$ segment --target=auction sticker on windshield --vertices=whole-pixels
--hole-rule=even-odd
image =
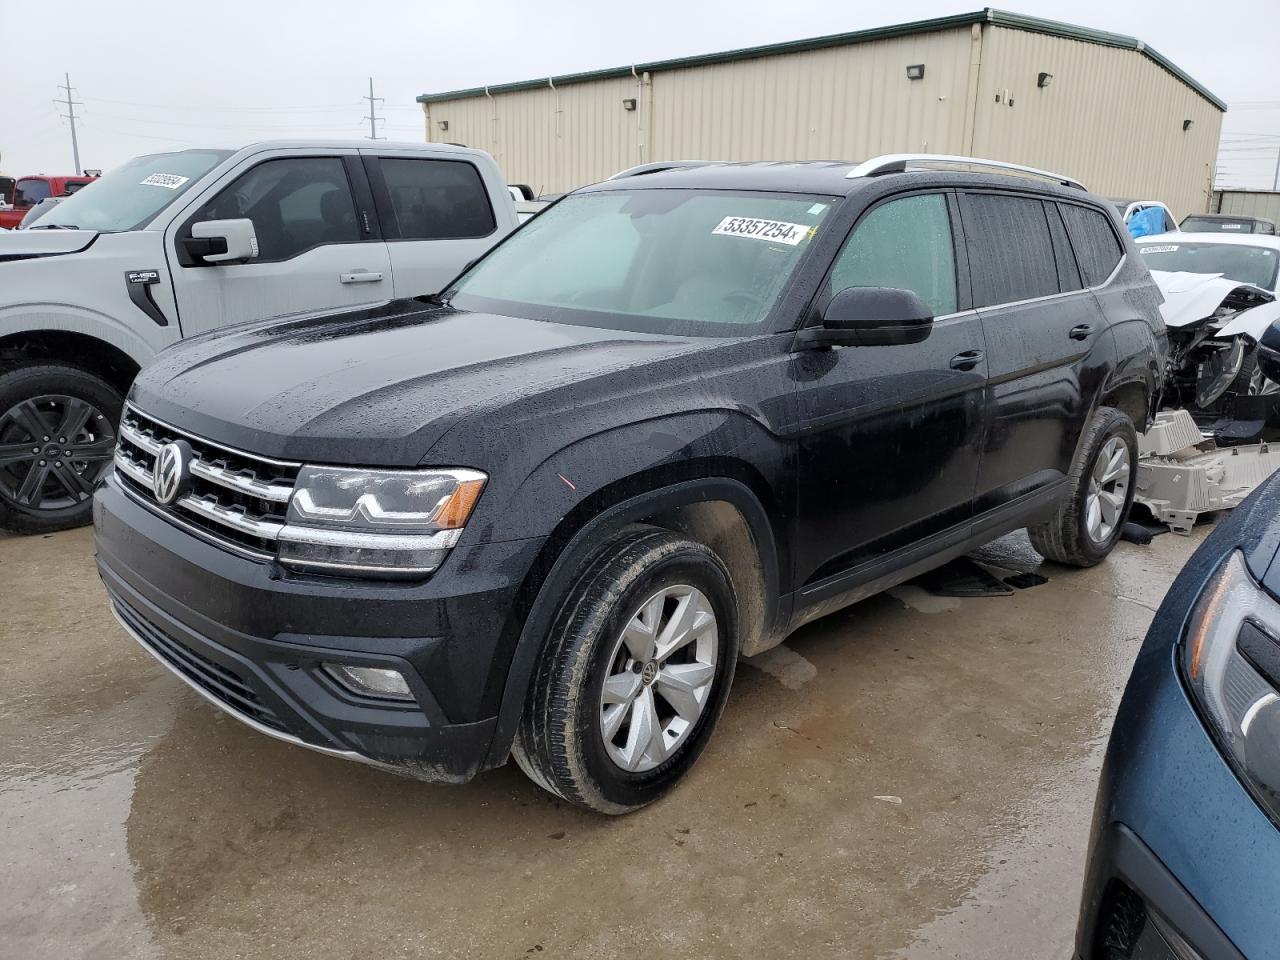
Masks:
[[[157,186],[172,189],[177,189],[187,182],[191,178],[184,176],[171,174],[155,173],[150,175],[140,182],[140,185],[146,185]]]
[[[810,233],[810,226],[803,224],[743,217],[727,216],[712,231],[712,235],[738,236],[753,239],[772,241],[794,246],[803,241]]]
[[[1176,252],[1179,248],[1177,245],[1150,245],[1143,244],[1139,247],[1143,254]]]

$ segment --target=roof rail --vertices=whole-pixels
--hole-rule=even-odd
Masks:
[[[646,163],[625,169],[607,178],[611,181],[674,169],[681,169],[692,168],[720,163],[725,161],[699,160],[671,160]]]
[[[859,178],[906,171],[909,164],[951,164],[972,166],[1011,171],[1037,177],[1080,190],[1088,190],[1082,183],[1064,175],[1024,165],[1002,161],[954,155],[914,154],[889,154],[873,158],[857,165],[847,174],[846,178]]]

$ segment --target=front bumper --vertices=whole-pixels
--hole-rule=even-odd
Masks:
[[[1276,957],[1275,903],[1280,902],[1280,832],[1231,770],[1187,697],[1174,662],[1176,650],[1165,643],[1140,656],[1118,715],[1101,779],[1077,942],[1079,958],[1094,960],[1108,956],[1101,946],[1108,937],[1148,937],[1134,956],[1159,960],[1235,960]],[[1180,938],[1189,952],[1179,952],[1168,942]]]
[[[542,544],[541,539],[458,547],[430,580],[416,584],[294,576],[275,564],[235,555],[179,528],[127,495],[113,477],[100,487],[93,504],[98,567],[119,621],[143,647],[205,698],[262,733],[333,756],[359,760],[422,779],[461,782],[506,759],[492,745],[498,710],[519,628],[516,595]],[[349,691],[321,668],[332,663],[395,668],[406,677],[415,699],[412,703],[365,697]]]

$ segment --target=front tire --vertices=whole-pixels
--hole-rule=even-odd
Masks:
[[[1118,541],[1134,497],[1138,447],[1136,430],[1127,415],[1114,408],[1101,407],[1087,426],[1069,475],[1070,491],[1050,521],[1028,529],[1032,545],[1046,559],[1076,567],[1090,567],[1104,560]]]
[[[660,529],[643,527],[624,530],[589,561],[560,607],[535,674],[513,751],[517,763],[536,784],[571,803],[598,812],[615,815],[631,812],[659,798],[686,774],[703,750],[725,705],[738,653],[735,597],[728,572],[717,556],[705,546]]]
[[[123,409],[123,398],[117,389],[95,375],[73,367],[50,364],[24,364],[0,371],[0,528],[18,533],[45,533],[83,525],[91,521],[93,489],[111,465],[115,443],[115,431]]]

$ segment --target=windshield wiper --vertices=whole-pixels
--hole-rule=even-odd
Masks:
[[[53,224],[39,224],[26,228],[30,230],[51,229],[64,229],[77,230],[82,228],[72,224],[51,223]]]
[[[417,297],[419,301],[432,306],[448,306],[448,301],[439,294],[430,294]]]

